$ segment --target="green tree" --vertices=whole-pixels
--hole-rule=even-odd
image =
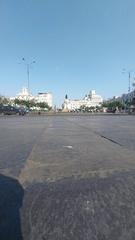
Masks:
[[[16,104],[24,106],[28,108],[37,107],[41,108],[43,110],[49,110],[47,111],[51,110],[51,107],[45,102],[40,102],[38,103],[33,100],[23,100],[15,99],[14,102]]]
[[[36,106],[41,108],[42,109],[46,109],[50,110],[51,109],[47,103],[45,102],[40,102],[36,104]]]
[[[102,107],[105,107],[109,109],[113,110],[117,108],[120,109],[124,107],[124,103],[123,105],[120,101],[113,101],[111,102],[104,102],[102,105]]]

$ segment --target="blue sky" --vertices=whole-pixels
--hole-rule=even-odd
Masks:
[[[13,96],[20,91],[21,87],[27,85],[26,67],[20,63],[22,58],[25,57],[29,63],[34,60],[37,62],[32,67],[30,71],[30,88],[32,93],[43,92],[49,91],[53,93],[54,97],[54,104],[60,105],[64,98],[65,94],[68,94],[69,98],[81,98],[92,89],[94,89],[105,98],[121,94],[128,91],[128,76],[122,73],[123,68],[135,70],[135,29],[134,25],[135,21],[135,0],[0,0],[0,94],[9,96]]]

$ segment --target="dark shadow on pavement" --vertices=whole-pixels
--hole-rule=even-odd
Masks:
[[[0,240],[22,240],[21,228],[20,219],[20,213],[19,211],[22,205],[22,203],[24,192],[22,187],[19,182],[15,179],[0,174]]]

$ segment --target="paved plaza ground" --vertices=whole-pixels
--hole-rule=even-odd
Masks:
[[[1,116],[0,119],[0,240],[133,240],[135,235],[135,127],[135,116],[125,115],[126,116],[114,115],[72,115],[60,115],[46,116]]]

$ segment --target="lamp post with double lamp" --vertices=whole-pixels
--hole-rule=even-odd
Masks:
[[[34,61],[30,62],[30,63],[26,61],[25,57],[24,59],[23,57],[22,60],[26,66],[27,72],[27,84],[29,95],[30,93],[30,68],[32,64],[37,63]]]

